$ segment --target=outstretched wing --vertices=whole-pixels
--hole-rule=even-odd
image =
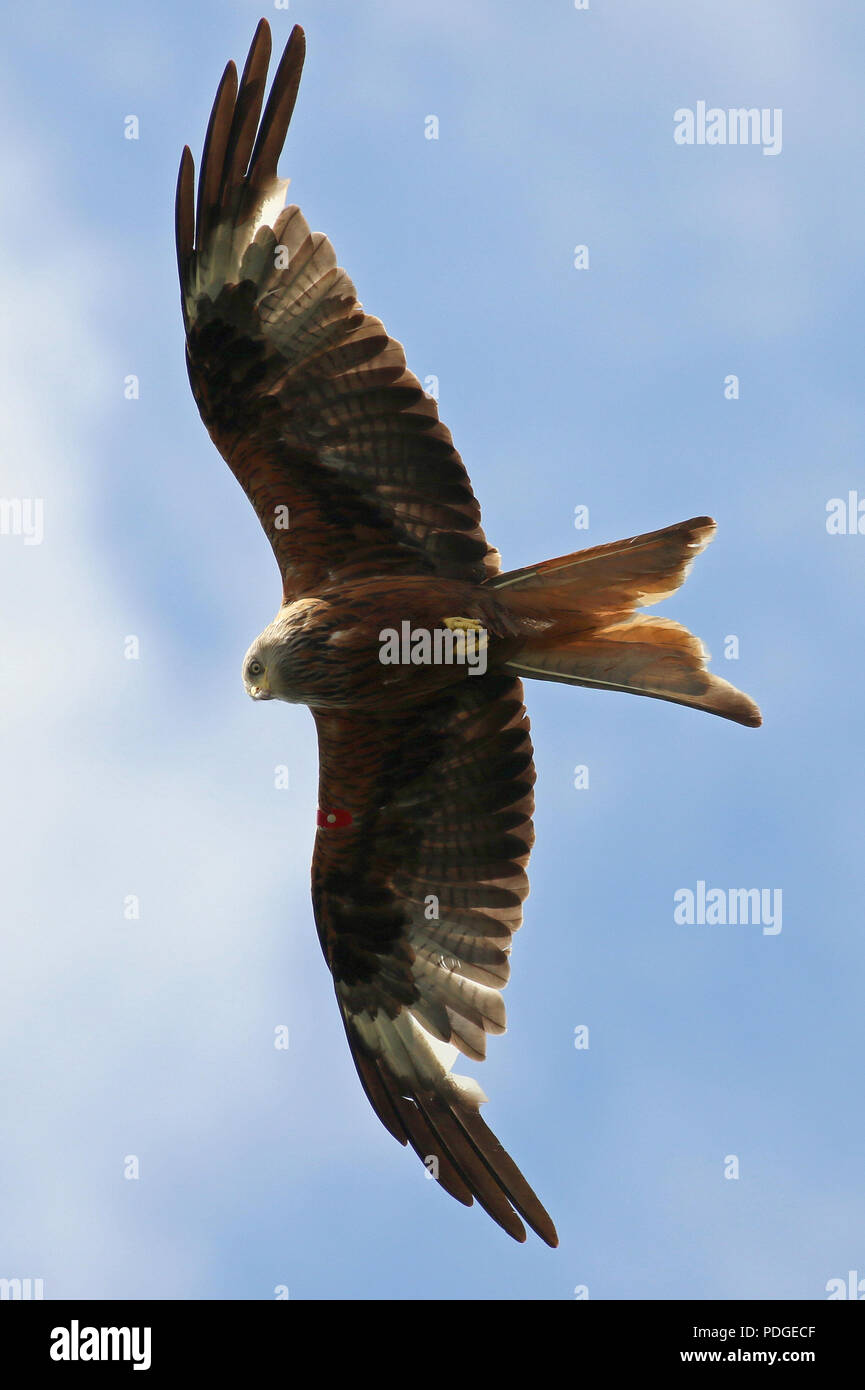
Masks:
[[[297,207],[284,208],[287,181],[277,178],[277,164],[296,99],[305,50],[303,30],[293,28],[259,124],[271,46],[269,25],[260,21],[239,85],[234,64],[228,63],[215,100],[206,137],[196,200],[193,161],[188,147],[183,151],[177,187],[176,238],[190,382],[207,430],[253,504],[279,562],[286,600],[317,590],[325,581],[373,573],[427,573],[474,581],[499,571],[498,554],[486,542],[468,475],[431,398],[407,368],[402,346],[388,335],[380,320],[364,312],[326,237],[311,231]]]
[[[478,1114],[485,1097],[475,1081],[449,1071],[458,1050],[474,1060],[484,1058],[487,1034],[504,1032],[505,1014],[500,991],[508,980],[511,934],[521,925],[532,833],[534,767],[521,683],[513,676],[491,673],[470,679],[407,721],[363,719],[315,711],[320,753],[320,805],[313,868],[313,900],[321,944],[334,978],[336,993],[356,1067],[369,1100],[384,1125],[403,1145],[408,1141],[443,1187],[466,1206],[475,1198],[515,1240],[526,1239],[520,1216],[550,1245],[558,1244],[554,1224],[523,1176]]]

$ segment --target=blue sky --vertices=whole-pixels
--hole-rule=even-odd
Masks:
[[[43,1277],[46,1297],[270,1298],[284,1284],[293,1298],[572,1298],[580,1285],[594,1298],[825,1298],[826,1281],[865,1269],[865,1130],[858,1077],[863,1045],[861,730],[863,535],[828,535],[826,503],[865,486],[861,376],[862,65],[865,14],[841,3],[604,4],[331,0],[264,12],[260,0],[123,7],[91,0],[85,16],[52,2],[4,16],[2,229],[4,497],[44,500],[43,542],[1,534],[5,925],[0,983],[0,1096],[7,1129],[0,1159],[0,1277]],[[558,1221],[561,1249],[514,1244],[481,1212],[452,1202],[378,1124],[357,1083],[314,930],[308,892],[317,766],[309,712],[245,698],[240,658],[279,605],[278,573],[255,517],[201,425],[186,382],[173,246],[173,188],[182,144],[198,152],[223,63],[243,59],[260,13],[269,13],[279,48],[296,20],[307,29],[308,63],[281,170],[311,224],[327,232],[366,304],[402,342],[417,375],[439,377],[441,414],[453,431],[507,568],[710,513],[719,535],[665,611],[705,639],[716,670],[757,698],[766,722],[758,732],[659,702],[535,683],[527,688],[539,781],[531,896],[513,954],[508,1030],[475,1073],[491,1100],[483,1113]],[[673,112],[698,103],[783,111],[783,149],[675,144]],[[782,889],[783,930],[675,923],[675,891],[707,886]],[[590,530],[574,531],[576,505],[590,507]],[[589,246],[590,269],[573,268],[575,245]],[[589,789],[574,789],[575,765],[589,766]],[[140,139],[123,139],[127,115],[139,117]],[[123,399],[127,375],[139,377],[140,399]],[[439,140],[423,138],[427,115],[439,116]],[[291,1032],[287,1053],[272,1046],[279,1024]]]

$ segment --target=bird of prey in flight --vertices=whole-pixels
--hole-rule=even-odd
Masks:
[[[485,1096],[474,1080],[451,1071],[458,1052],[481,1061],[488,1033],[503,1033],[511,935],[521,925],[532,833],[534,767],[521,677],[634,693],[686,705],[755,727],[761,714],[749,698],[706,669],[701,641],[672,620],[635,611],[671,595],[715,530],[708,516],[506,573],[480,526],[480,509],[450,433],[381,321],[364,310],[327,237],[311,232],[298,207],[285,205],[287,183],[276,172],[295,102],[306,48],[302,29],[293,28],[262,111],[271,46],[270,26],[260,21],[240,79],[232,61],[225,69],[209,119],[196,194],[192,153],[184,148],[177,186],[176,235],[188,372],[195,400],[211,438],[245,491],[273,548],[283,584],[280,611],[248,650],[241,673],[249,696],[309,705],[319,737],[320,779],[312,890],[315,920],[356,1069],[378,1119],[402,1145],[408,1141],[446,1192],[468,1206],[475,1198],[507,1233],[523,1242],[523,1219],[550,1246],[558,1244],[554,1225],[529,1184],[479,1115]]]

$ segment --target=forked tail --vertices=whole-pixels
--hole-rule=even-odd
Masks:
[[[682,585],[692,561],[714,536],[715,522],[701,516],[658,531],[582,551],[491,578],[487,583],[512,612],[537,626],[506,666],[522,677],[630,692],[702,709],[753,728],[762,723],[759,708],[747,695],[706,669],[706,653],[700,640],[677,622],[633,611],[639,607],[661,601]]]

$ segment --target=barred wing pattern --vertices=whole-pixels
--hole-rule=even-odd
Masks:
[[[286,46],[259,126],[271,42],[268,24],[260,21],[239,85],[233,62],[226,67],[210,117],[196,198],[192,154],[184,148],[178,179],[176,206],[177,250],[191,387],[208,432],[251,500],[280,565],[286,600],[314,593],[325,581],[374,574],[430,574],[472,581],[499,571],[498,554],[485,540],[468,475],[434,404],[406,365],[403,347],[389,336],[380,320],[365,313],[326,236],[311,232],[298,207],[283,208],[288,181],[277,178],[276,166],[294,107],[305,51],[303,32],[296,25]]]
[[[533,840],[531,820],[535,774],[521,682],[512,676],[491,673],[469,681],[419,714],[410,727],[394,720],[370,721],[316,713],[320,751],[320,820],[313,866],[313,900],[322,946],[334,977],[336,992],[355,1063],[370,1102],[384,1125],[402,1144],[409,1142],[447,1192],[469,1206],[474,1197],[515,1240],[526,1239],[519,1213],[550,1246],[558,1243],[552,1221],[519,1170],[480,1117],[478,1107],[487,1098],[473,1080],[450,1072],[458,1051],[475,1060],[484,1058],[487,1034],[504,1032],[505,1013],[500,991],[508,981],[511,934],[520,926],[528,882],[525,870]]]

